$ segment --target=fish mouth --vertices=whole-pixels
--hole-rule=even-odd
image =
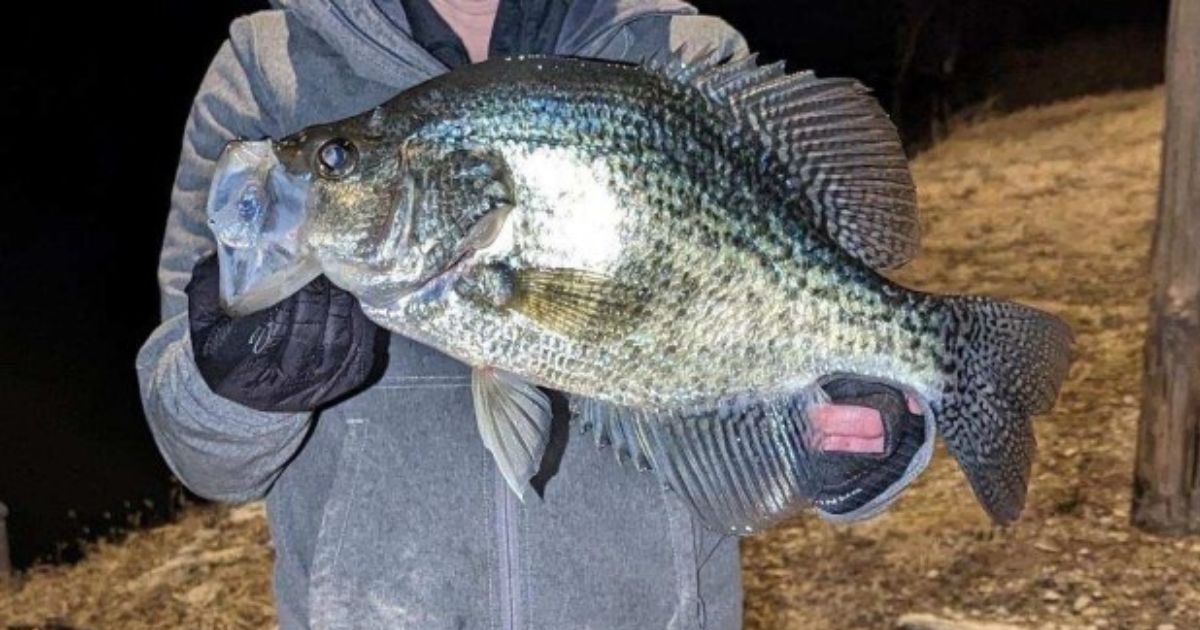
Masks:
[[[279,161],[271,141],[230,141],[218,159],[209,192],[206,210],[209,226],[216,240],[219,269],[219,294],[222,307],[232,315],[243,315],[269,307],[288,297],[317,277],[321,271],[315,260],[304,250],[303,231],[309,180],[306,176],[290,174]]]
[[[881,453],[855,453],[826,451],[815,454],[815,491],[813,505],[823,519],[836,522],[856,522],[875,516],[890,506],[903,490],[924,470],[931,458],[935,434],[932,415],[927,412],[916,414],[909,411],[905,402],[897,403],[893,385],[867,382],[865,391],[858,396],[859,404],[880,410],[884,419],[885,445]],[[849,380],[827,379],[826,391],[833,397],[840,398]]]

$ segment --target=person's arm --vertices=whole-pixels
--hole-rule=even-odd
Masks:
[[[226,142],[237,137],[261,137],[271,135],[271,115],[256,96],[252,69],[256,64],[253,54],[254,27],[251,18],[236,21],[231,28],[231,36],[216,55],[202,83],[187,122],[180,161],[173,190],[158,273],[162,321],[139,351],[136,364],[145,412],[157,445],[172,470],[189,489],[206,498],[235,502],[262,497],[301,443],[308,429],[311,413],[261,412],[214,393],[201,374],[194,357],[190,329],[187,287],[197,262],[214,251],[214,242],[205,222],[205,204],[215,161]]]

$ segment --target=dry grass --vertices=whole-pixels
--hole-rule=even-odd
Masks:
[[[744,543],[748,628],[843,629],[889,628],[902,612],[919,611],[1008,621],[1038,628],[1200,628],[1200,540],[1157,539],[1129,529],[1128,510],[1147,290],[1147,257],[1156,190],[1162,98],[1158,90],[1092,97],[1018,113],[962,128],[915,162],[928,237],[921,259],[897,275],[908,283],[929,290],[983,293],[1019,299],[1064,315],[1078,332],[1077,360],[1056,411],[1038,421],[1039,455],[1026,516],[1014,527],[999,530],[988,524],[951,460],[944,453],[891,513],[869,523],[847,528],[802,520]],[[211,507],[193,509],[180,523],[133,534],[123,544],[99,546],[78,566],[40,568],[0,596],[0,628],[51,623],[89,629],[196,628],[270,628],[269,537],[260,510]]]
[[[31,630],[143,630],[173,628],[193,630],[264,629],[274,627],[274,611],[270,592],[271,550],[264,511],[260,504],[236,508],[198,507],[190,510],[177,523],[133,533],[119,544],[103,543],[90,550],[85,560],[74,566],[47,566],[34,569],[18,583],[0,587],[0,628]]]

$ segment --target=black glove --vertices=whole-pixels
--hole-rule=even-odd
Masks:
[[[189,317],[194,356],[199,372],[212,391],[225,398],[260,411],[283,412],[312,411],[373,382],[386,366],[388,333],[365,317],[355,298],[321,276],[279,304],[242,317],[232,318],[220,307],[218,264],[215,255],[199,261],[185,290],[189,299]]]
[[[825,382],[822,387],[832,403],[842,405],[852,405],[872,408],[878,411],[885,426],[893,427],[915,418],[919,419],[920,415],[914,415],[909,411],[906,397],[901,391],[893,387],[876,382],[852,377],[842,377]],[[895,430],[888,430],[888,441],[884,452],[889,452],[895,445]]]
[[[883,454],[822,453],[822,465],[817,469],[818,483],[825,496],[849,496],[830,513],[847,514],[859,508],[884,491],[901,477],[911,460],[927,439],[924,418],[909,411],[905,395],[898,389],[876,382],[850,377],[840,377],[821,385],[833,404],[869,407],[878,411],[887,430]]]

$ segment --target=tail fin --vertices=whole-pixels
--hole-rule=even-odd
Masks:
[[[942,399],[932,406],[939,433],[967,476],[979,501],[994,520],[1003,524],[1015,520],[1023,509],[1035,444],[1031,416],[1051,410],[1070,366],[1073,337],[1067,325],[1056,317],[1030,307],[978,297],[951,297],[946,300],[947,323],[945,327],[947,380]]]

